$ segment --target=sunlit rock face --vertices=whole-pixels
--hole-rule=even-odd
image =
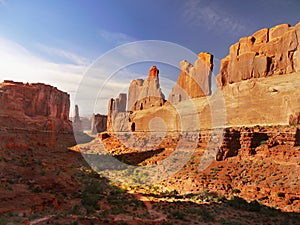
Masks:
[[[296,72],[300,72],[300,48],[299,44],[300,40],[300,23],[299,23],[293,27],[288,24],[284,24],[278,25],[269,29],[267,28],[261,29],[250,36],[241,38],[237,43],[233,44],[230,48],[229,55],[221,60],[220,73],[217,78],[217,82],[220,87],[224,87],[228,84],[235,83],[245,80],[270,76],[275,75],[288,74]]]
[[[181,72],[176,85],[173,88],[168,100],[173,103],[177,103],[183,101],[187,99],[209,96],[211,93],[211,77],[213,66],[213,55],[209,53],[205,52],[201,52],[198,56],[198,58],[193,65],[185,60],[181,61],[180,64]]]
[[[32,84],[9,81],[5,81],[0,84],[0,111],[1,117],[0,122],[1,126],[8,127],[12,127],[28,129],[34,128],[37,129],[53,131],[71,131],[72,129],[71,121],[69,119],[70,102],[69,98],[69,94],[61,91],[54,87],[40,83]]]
[[[150,69],[148,77],[146,80],[141,79],[133,80],[130,85],[128,92],[128,110],[131,111],[147,109],[156,106],[161,106],[165,103],[164,99],[165,97],[161,90],[159,82],[159,71],[156,66],[152,66]]]

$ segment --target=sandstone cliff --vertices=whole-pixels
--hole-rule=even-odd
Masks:
[[[213,67],[213,54],[202,52],[198,55],[198,59],[195,61],[194,66],[190,63],[184,60],[180,64],[181,72],[179,77],[177,83],[174,88],[173,88],[168,100],[173,103],[177,103],[187,99],[208,96],[211,94],[211,75]]]
[[[70,102],[68,93],[63,92],[52,86],[39,83],[31,84],[26,84],[19,82],[5,81],[0,84],[0,125],[2,128],[25,129],[35,129],[47,131],[51,131],[72,132],[72,127],[71,122],[69,119],[69,114]]]
[[[107,129],[107,116],[105,115],[97,114],[93,114],[91,124],[91,129],[93,134],[94,134],[106,131]]]
[[[165,98],[161,90],[159,82],[159,71],[156,66],[152,66],[150,69],[148,78],[145,80],[141,79],[133,80],[130,85],[128,92],[128,110],[130,111],[141,110],[156,106],[161,106],[165,103],[164,98]]]
[[[194,67],[189,63],[185,61],[181,63],[182,71],[178,81],[178,86],[174,88],[172,94],[169,99],[172,103],[178,103],[175,108],[170,107],[165,103],[163,107],[155,107],[147,110],[137,111],[133,112],[131,123],[135,123],[136,130],[143,131],[149,130],[149,124],[153,117],[160,117],[166,125],[165,127],[176,130],[182,129],[179,125],[178,119],[190,114],[195,113],[199,115],[200,127],[204,129],[210,129],[213,116],[215,121],[219,118],[225,117],[224,126],[229,127],[253,126],[258,125],[281,125],[296,124],[300,123],[300,98],[299,59],[300,46],[299,37],[300,22],[295,27],[285,24],[276,26],[270,29],[265,28],[255,33],[249,37],[241,38],[239,42],[230,47],[230,55],[222,60],[220,71],[217,80],[222,89],[205,98],[200,97],[210,94],[210,81],[205,82],[207,88],[202,87],[202,90],[208,90],[204,93],[195,88],[191,88],[193,83],[188,82],[190,78],[185,71],[194,73],[196,66],[202,64],[195,63]],[[181,86],[182,93],[186,92],[197,109],[197,111],[190,109],[190,105],[186,104],[180,93],[176,95],[179,85]],[[206,68],[212,68],[212,58],[207,54],[199,54],[198,61],[211,62],[206,64]],[[225,107],[219,107],[218,101],[220,101]],[[208,79],[210,73],[206,70],[206,74]],[[180,116],[171,116],[176,114],[180,111]],[[214,103],[217,107],[211,108]]]
[[[240,81],[255,78],[259,78],[274,75],[287,74],[295,72],[300,72],[300,22],[292,28],[289,24],[282,24],[269,29],[267,28],[261,29],[250,36],[241,38],[238,43],[233,44],[230,48],[229,55],[221,61],[220,69],[220,73],[217,78],[217,82],[220,87],[224,87],[228,84],[240,82]]]
[[[114,132],[123,131],[129,131],[129,114],[127,111],[126,113],[127,96],[125,93],[120,93],[118,98],[115,99],[111,98],[108,103],[108,107],[107,126],[107,130],[110,131],[116,131]]]

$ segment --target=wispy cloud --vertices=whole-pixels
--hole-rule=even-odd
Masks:
[[[38,57],[30,51],[23,46],[13,41],[0,37],[0,83],[4,80],[10,80],[33,83],[38,82],[49,84],[69,93],[71,98],[72,104],[79,84],[86,69],[85,66],[71,64],[61,63],[54,63],[45,59]]]
[[[89,59],[85,58],[73,53],[60,49],[52,47],[47,46],[45,45],[39,44],[37,45],[38,49],[39,49],[48,54],[57,57],[62,58],[73,64],[83,66],[87,66],[92,63],[91,62]]]
[[[105,40],[111,43],[119,45],[122,44],[134,41],[136,41],[136,39],[127,34],[119,32],[112,32],[107,30],[101,29],[99,32],[100,36]]]
[[[81,115],[90,115],[93,111],[97,113],[107,113],[107,107],[108,99],[112,97],[116,97],[119,92],[127,92],[129,84],[132,79],[132,73],[124,69],[109,79],[110,71],[109,65],[106,67],[101,67],[90,72],[85,64],[90,60],[78,56],[72,53],[68,53],[63,50],[51,48],[44,48],[44,50],[51,54],[67,58],[73,61],[75,63],[69,63],[55,62],[38,56],[28,49],[21,45],[13,41],[0,37],[0,83],[4,80],[11,80],[23,82],[34,83],[38,82],[52,85],[70,94],[71,104],[71,116],[75,104],[79,104]],[[108,78],[108,82],[104,83],[107,80]],[[78,90],[84,90],[81,92]]]
[[[212,3],[202,0],[187,0],[185,3],[184,11],[183,15],[186,22],[196,26],[205,25],[208,29],[212,29],[218,32],[227,33],[238,32],[242,32],[246,30],[246,27],[237,19],[229,13],[224,9],[212,4]]]

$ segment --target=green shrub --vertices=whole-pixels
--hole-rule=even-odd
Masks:
[[[276,196],[277,195],[279,197],[285,197],[285,194],[282,192],[277,192]]]
[[[172,218],[183,220],[185,218],[185,214],[182,212],[178,210],[173,210],[175,211],[171,211],[169,216]]]

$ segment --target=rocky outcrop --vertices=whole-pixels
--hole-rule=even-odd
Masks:
[[[69,114],[70,102],[68,93],[63,92],[52,86],[39,83],[32,84],[9,81],[5,81],[0,84],[0,126],[6,128],[37,129],[41,131],[66,132],[71,132],[72,130],[71,122],[69,119]]]
[[[121,93],[118,98],[115,99],[111,98],[108,103],[108,107],[107,126],[107,130],[116,132],[123,131],[129,131],[129,112],[126,112],[127,95],[125,93]]]
[[[216,158],[217,161],[221,161],[227,158],[232,157],[238,155],[254,155],[259,148],[269,148],[273,147],[277,145],[292,146],[298,146],[300,141],[299,128],[295,127],[285,126],[260,126],[254,127],[231,127],[224,129],[223,139],[220,146],[215,146],[218,148]],[[199,138],[199,143],[208,143],[211,139],[211,130],[204,129],[200,131]]]
[[[169,101],[173,103],[177,103],[187,99],[207,96],[211,94],[211,77],[213,66],[213,55],[206,52],[202,52],[198,55],[198,59],[195,61],[194,66],[190,63],[184,60],[180,64],[181,72],[176,85],[173,89],[169,97]]]
[[[127,95],[124,93],[120,93],[118,98],[117,98],[112,101],[112,106],[111,104],[112,109],[110,110],[114,111],[119,112],[124,112],[126,111]]]
[[[300,112],[298,112],[291,114],[289,117],[289,125],[293,125],[300,124]]]
[[[95,114],[93,114],[92,118],[91,127],[92,133],[95,134],[103,132],[107,130],[107,115]]]
[[[72,126],[73,124],[73,131],[76,132],[83,132],[82,122],[80,118],[79,112],[79,108],[78,105],[75,105],[74,116]]]
[[[128,92],[128,110],[131,111],[141,110],[150,108],[156,106],[162,106],[165,102],[164,98],[165,98],[161,90],[159,82],[159,71],[156,66],[152,66],[150,69],[148,78],[145,80],[141,79],[133,80],[130,85]]]
[[[264,77],[274,75],[289,74],[295,72],[300,72],[300,45],[299,47],[300,39],[300,22],[292,28],[289,24],[282,24],[269,29],[267,28],[261,29],[250,36],[241,38],[238,43],[235,44],[230,47],[229,55],[225,58],[221,60],[220,73],[217,77],[217,82],[220,87],[223,87],[231,83],[236,83],[245,80]]]

